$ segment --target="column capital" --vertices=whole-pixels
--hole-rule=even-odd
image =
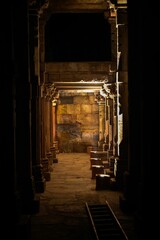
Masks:
[[[44,10],[48,8],[49,4],[49,0],[29,0],[29,9],[30,13],[35,14],[42,14]]]
[[[49,100],[53,100],[51,101],[56,102],[59,98],[59,93],[57,89],[52,85],[47,85],[49,86],[45,85],[43,89],[43,93],[44,97],[48,99]]]

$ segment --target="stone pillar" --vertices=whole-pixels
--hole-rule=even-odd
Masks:
[[[122,135],[121,140],[119,144],[119,154],[124,161],[129,161],[128,150],[128,126],[129,128],[128,123],[129,118],[128,115],[128,36],[128,26],[124,21],[124,25],[120,25],[119,28],[119,34],[121,37],[119,41],[119,46],[120,44],[119,51],[121,51],[122,52],[120,60],[119,73],[119,96],[120,94],[119,102],[120,106],[120,111],[119,113],[122,119],[123,120],[119,122],[119,124],[123,124],[121,129]]]
[[[126,9],[117,9],[117,17],[116,15],[117,21],[117,62],[116,83],[116,89],[117,93],[115,96],[115,110],[117,118],[116,124],[117,130],[117,146],[115,143],[115,156],[118,157],[117,166],[117,180],[118,184],[121,189],[129,186],[124,179],[127,175],[125,173],[128,169],[128,164],[129,160],[128,155],[128,25],[126,21]],[[128,176],[127,179],[129,179]]]
[[[46,181],[50,181],[51,177],[51,174],[49,164],[50,166],[49,160],[47,156],[47,130],[46,132],[47,124],[47,113],[48,115],[47,107],[46,92],[44,88],[43,95],[41,103],[43,104],[41,104],[42,108],[42,120],[41,118],[42,124],[42,130],[41,147],[42,151],[41,152],[41,161],[43,168],[43,173],[46,180]]]
[[[111,37],[111,57],[113,62],[115,61],[116,63],[117,55],[117,36],[116,32],[117,34],[116,23],[116,17],[110,16],[110,14],[108,15],[106,15],[106,17],[111,26],[111,34],[112,32]]]
[[[156,4],[153,12],[151,6],[151,5],[141,3],[137,6],[132,1],[128,1],[128,39],[129,43],[128,54],[129,56],[128,65],[129,105],[129,162],[130,180],[132,188],[131,196],[131,200],[136,208],[136,218],[135,220],[136,228],[140,235],[137,239],[143,239],[147,236],[151,236],[155,239],[160,229],[154,227],[153,220],[155,215],[158,211],[159,203],[156,192],[154,194],[149,194],[149,186],[156,186],[158,190],[159,174],[159,132],[160,128],[159,119],[159,89],[158,85],[159,79],[159,61],[157,61],[157,57],[159,57],[159,35],[155,34],[159,31],[159,9]],[[149,33],[152,38],[148,38],[148,14],[145,13],[149,13],[149,17],[151,20],[151,25]],[[149,83],[144,85],[146,79],[150,79]],[[136,10],[136,19],[134,14]]]
[[[99,144],[102,148],[103,143],[104,145],[105,138],[104,140],[105,132],[105,98],[103,101],[99,101],[98,105],[99,107]]]
[[[108,146],[108,150],[110,151],[112,147],[112,124],[111,125],[112,119],[111,121],[112,114],[111,107],[112,109],[111,100],[109,96],[107,96],[106,99],[106,143]]]
[[[47,156],[49,160],[49,167],[50,171],[53,171],[53,165],[52,167],[53,161],[53,155],[51,149],[52,151],[53,143],[53,134],[52,136],[53,128],[52,112],[52,100],[53,99],[49,98],[47,103],[48,107],[48,119],[47,123],[48,121],[47,126],[47,140],[48,138],[47,145]]]
[[[117,148],[118,141],[118,137],[117,134],[118,136],[117,120],[117,116],[116,101],[116,95],[117,94],[113,95],[113,127],[114,125],[113,130],[113,156],[118,156],[117,151],[118,153]]]
[[[25,214],[31,213],[36,210],[32,207],[34,207],[35,199],[35,194],[34,179],[32,173],[32,154],[31,119],[31,85],[29,71],[29,35],[28,28],[29,30],[28,21],[28,12],[27,3],[23,2],[15,12],[13,12],[14,16],[13,27],[14,32],[12,42],[14,48],[13,52],[14,56],[13,57],[15,64],[15,80],[14,78],[16,88],[15,95],[16,114],[15,129],[16,166],[17,187],[20,193],[21,209],[22,213]]]
[[[56,119],[54,106],[55,105],[53,100],[52,99],[51,97],[50,106],[50,146],[51,162],[53,163],[58,162],[58,161],[56,157],[56,150],[53,144],[54,142],[53,128],[54,130],[55,128],[55,117]]]
[[[104,150],[108,150],[109,155],[112,155],[113,153],[113,101],[111,97],[110,90],[107,85],[108,84],[104,84],[103,88],[100,91],[101,96],[103,97],[104,103],[103,113],[104,121],[104,139],[103,148]],[[99,120],[101,120],[100,118]]]
[[[53,100],[52,105],[52,112],[53,126],[52,130],[53,136],[53,143],[56,139],[56,104]]]
[[[46,152],[48,153],[50,151],[51,141],[51,99],[48,97],[45,98],[46,104],[45,102],[46,108],[46,117],[45,115],[46,123]]]
[[[32,160],[33,174],[35,182],[35,186],[36,192],[44,192],[45,186],[45,180],[42,171],[42,166],[40,161],[41,151],[41,96],[40,75],[40,49],[39,28],[39,22],[40,14],[38,10],[39,9],[30,9],[29,20],[30,45],[30,76],[32,87],[32,141]]]
[[[1,141],[1,202],[3,211],[2,212],[2,219],[4,219],[1,229],[2,229],[2,234],[4,233],[7,239],[10,235],[10,231],[6,231],[6,229],[14,223],[18,221],[20,217],[21,211],[20,194],[18,186],[17,177],[17,169],[16,146],[16,94],[15,73],[17,74],[17,70],[15,71],[16,62],[18,57],[17,54],[15,57],[15,48],[17,52],[18,48],[16,44],[16,36],[13,37],[14,29],[19,17],[13,23],[13,16],[17,14],[15,10],[20,11],[10,2],[3,2],[7,5],[2,9],[10,9],[7,14],[7,17],[4,24],[2,20],[1,24],[1,30],[4,34],[1,34],[1,46],[3,51],[1,51],[1,59],[3,59],[1,66],[1,92],[0,96],[1,102],[1,123],[0,125]],[[5,219],[11,213],[13,214],[9,223]],[[24,27],[23,31],[27,31],[26,27],[26,23],[23,19],[22,26]],[[23,12],[26,17],[26,10],[24,7]],[[23,4],[25,5],[24,0],[21,5],[20,12]]]
[[[52,154],[52,157],[53,163],[58,163],[58,160],[56,156],[57,150],[57,148],[54,143],[55,143],[56,135],[56,100],[52,100],[52,112],[51,110],[52,117],[52,121],[51,125],[52,123],[51,132],[52,133],[51,136],[52,140],[50,150]]]
[[[114,134],[113,136],[114,128],[114,114],[113,116],[114,110],[113,112],[114,108],[113,98],[111,94],[110,95],[108,99],[110,115],[110,119],[109,130],[109,144],[110,142],[109,153],[110,151],[109,155],[113,155],[113,148]]]

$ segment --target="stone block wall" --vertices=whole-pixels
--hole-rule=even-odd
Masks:
[[[79,94],[79,96],[77,92],[77,95],[70,96],[60,97],[59,102],[57,105],[57,136],[59,144],[59,148],[60,152],[87,152],[87,147],[91,145],[97,145],[98,139],[98,131],[99,127],[98,114],[98,104],[94,101],[95,97],[93,93],[87,93]]]

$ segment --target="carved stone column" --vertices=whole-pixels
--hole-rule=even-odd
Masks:
[[[106,19],[110,24],[111,28],[111,55],[112,61],[116,61],[117,57],[117,38],[116,31],[117,33],[116,26],[116,13],[114,4],[111,4],[111,2],[110,2],[110,6],[107,6],[107,10],[105,11],[104,15]]]
[[[45,186],[45,179],[43,175],[41,161],[40,163],[41,149],[41,96],[40,75],[40,49],[39,28],[39,24],[40,12],[39,8],[34,7],[32,8],[31,6],[29,13],[29,25],[30,47],[30,76],[32,87],[32,106],[31,104],[32,112],[32,158],[32,162],[33,174],[35,182],[35,186],[36,192],[44,192]]]
[[[58,150],[56,144],[55,146],[56,138],[56,105],[57,99],[54,98],[52,101],[52,130],[51,128],[52,132],[52,145],[50,149],[52,153],[53,161],[53,163],[58,163],[58,160],[56,156],[57,150]]]
[[[112,137],[112,133],[111,130],[112,132],[111,117],[111,110],[110,99],[108,96],[106,99],[106,144],[108,144],[108,150],[112,149],[111,148]]]
[[[56,103],[53,99],[52,102],[52,112],[53,126],[52,130],[53,134],[53,143],[56,139]]]
[[[109,124],[109,147],[110,155],[113,155],[113,145],[114,137],[113,139],[114,135],[113,137],[114,127],[114,122],[113,107],[114,107],[113,98],[111,94],[110,95],[110,96],[107,101],[108,101],[109,107],[109,115],[110,119]]]
[[[46,103],[45,102],[46,106],[46,117],[45,115],[46,123],[45,128],[46,140],[45,145],[46,143],[46,154],[49,160],[49,168],[51,172],[52,170],[52,162],[53,164],[52,158],[52,154],[50,149],[53,144],[52,140],[53,138],[51,137],[52,135],[52,106],[51,89],[49,88],[47,88]]]
[[[43,95],[41,103],[42,109],[42,116],[41,120],[42,122],[42,126],[41,133],[42,131],[41,146],[42,151],[41,152],[41,161],[43,168],[43,173],[46,180],[46,181],[50,181],[51,177],[50,166],[50,162],[47,156],[48,149],[47,148],[47,143],[48,139],[47,132],[47,126],[48,120],[47,122],[48,115],[47,117],[48,111],[48,100],[46,98],[46,90],[44,87]]]
[[[98,105],[99,107],[99,144],[102,148],[104,143],[105,138],[104,140],[105,132],[105,97],[103,101],[99,101]]]

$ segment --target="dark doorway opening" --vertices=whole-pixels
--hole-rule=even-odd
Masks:
[[[50,18],[47,23],[45,29],[45,62],[74,62],[87,61],[111,61],[111,29],[110,25],[105,18],[103,13],[54,13]]]

